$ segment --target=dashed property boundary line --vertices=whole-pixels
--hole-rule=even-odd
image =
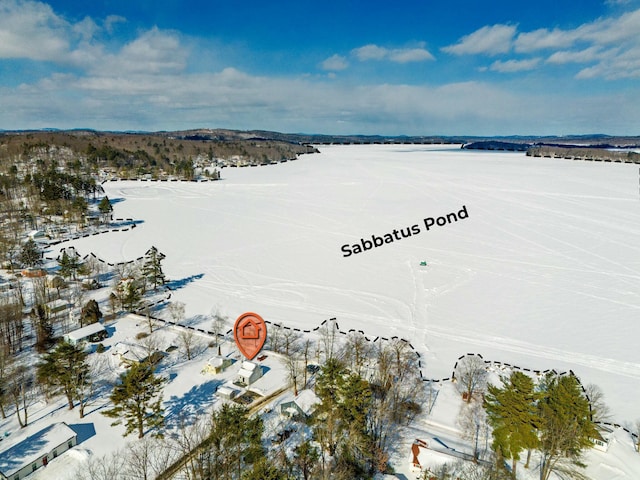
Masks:
[[[491,365],[534,374],[539,376],[551,373],[558,376],[570,375],[576,379],[589,403],[590,413],[592,409],[592,404],[585,387],[579,377],[571,370],[560,372],[554,369],[541,370],[522,367],[510,363],[490,360],[485,360],[481,353],[467,353],[459,356],[453,367],[451,376],[439,379],[427,379],[423,373],[422,356],[408,340],[397,336],[388,337],[380,336],[373,337],[367,336],[363,330],[350,329],[346,331],[340,329],[336,316],[322,321],[319,325],[311,329],[301,329],[266,320],[265,323],[276,327],[301,333],[310,334],[319,330],[330,321],[338,333],[345,336],[351,333],[360,333],[366,341],[373,343],[380,341],[386,342],[396,340],[403,342],[411,349],[416,357],[418,366],[418,372],[423,382],[438,383],[455,380],[455,372],[459,362],[465,358],[475,356],[483,360],[487,366]],[[131,313],[142,315],[156,321],[170,325],[184,328],[211,336],[217,336],[214,332],[149,315],[145,313],[151,308],[159,305],[171,299],[172,291],[169,286],[163,287],[170,292],[166,297],[139,308]],[[134,260],[114,263],[106,262],[92,252],[81,258],[85,260],[90,256],[110,266],[131,264],[144,259],[143,255]],[[633,437],[637,441],[638,435],[627,428],[617,423],[598,421],[594,421],[595,424],[622,429]],[[218,337],[223,338],[233,333],[233,329],[229,329],[224,333],[217,333]],[[50,260],[60,260],[60,255],[55,258],[45,257]],[[77,252],[74,246],[68,248]],[[61,254],[65,251],[66,247],[62,247]],[[146,252],[151,250],[153,246]]]
[[[77,234],[71,237],[62,240],[58,240],[51,242],[46,243],[47,246],[54,246],[84,238],[115,232],[125,232],[134,229],[137,225],[134,219],[130,218],[123,219],[121,218],[111,219],[112,222],[128,222],[126,227],[110,228],[89,233]],[[52,258],[44,257],[50,259]]]
[[[527,368],[504,362],[487,360],[479,353],[467,353],[459,357],[455,363],[450,377],[438,379],[429,379],[423,376],[421,355],[409,341],[398,336],[388,337],[377,336],[372,339],[366,335],[363,330],[350,329],[346,331],[340,329],[336,318],[332,317],[323,321],[315,328],[308,330],[286,326],[265,320],[265,323],[274,325],[276,327],[303,333],[309,333],[317,331],[329,322],[333,322],[335,328],[338,333],[346,336],[350,333],[360,333],[366,341],[372,342],[396,340],[404,342],[413,352],[417,358],[420,377],[423,382],[437,383],[455,380],[455,372],[459,362],[465,358],[475,356],[483,360],[487,366],[491,365],[511,368],[509,369],[532,373],[540,376],[549,373],[559,376],[569,375],[575,378],[583,392],[588,402],[591,416],[592,414],[592,407],[591,400],[580,378],[571,370],[560,372],[554,369],[539,370]],[[637,441],[638,435],[627,428],[617,423],[598,421],[594,421],[595,424],[622,429],[629,434]],[[233,330],[231,329],[226,332],[228,336]]]

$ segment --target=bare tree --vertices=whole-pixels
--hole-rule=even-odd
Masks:
[[[347,336],[347,340],[342,349],[342,358],[351,371],[361,376],[365,365],[368,363],[373,351],[371,344],[361,332],[350,332]]]
[[[98,379],[103,378],[109,367],[107,357],[103,356],[98,357],[93,359],[93,362],[87,371],[77,378],[77,389],[79,405],[79,412],[80,418],[84,418],[85,413],[87,406],[91,405],[96,399],[96,394],[99,386]]]
[[[301,338],[301,334],[291,329],[285,328],[282,332],[282,339],[279,352],[286,356],[289,356],[298,353],[300,347],[299,343]]]
[[[117,451],[100,457],[90,456],[88,460],[85,462],[75,471],[74,476],[77,480],[125,480],[124,473],[125,457],[122,451]]]
[[[308,378],[307,378],[309,362],[309,358],[311,353],[311,348],[313,344],[312,339],[306,338],[302,347],[300,351],[303,359],[304,364],[303,371],[303,389],[307,387]]]
[[[604,401],[604,394],[600,387],[594,384],[588,384],[585,388],[585,393],[589,401],[591,411],[592,421],[597,423],[600,422],[608,422],[611,418],[611,413],[609,408]]]
[[[35,377],[32,370],[23,365],[16,365],[11,370],[9,377],[8,388],[16,410],[16,414],[20,427],[23,428],[28,425],[28,410],[35,400]]]
[[[4,406],[9,392],[7,386],[9,373],[12,368],[13,359],[9,347],[0,343],[0,414],[2,419],[6,419],[6,414]]]
[[[287,370],[288,378],[289,381],[294,390],[294,395],[297,396],[298,394],[298,382],[300,375],[300,357],[298,351],[291,351],[288,355],[284,355],[283,362]]]
[[[23,316],[21,305],[16,301],[12,301],[11,297],[3,296],[0,299],[0,347],[4,346],[14,353],[22,350],[23,342],[23,333],[24,329]]]
[[[467,356],[458,361],[454,378],[457,382],[456,386],[458,391],[462,394],[465,401],[470,404],[473,395],[486,389],[487,379],[487,371],[484,361],[478,356]]]
[[[179,342],[183,348],[187,357],[187,360],[191,360],[194,353],[195,347],[196,349],[197,337],[193,330],[184,328],[180,330],[178,337]]]
[[[168,445],[164,440],[157,437],[143,437],[142,439],[129,443],[125,451],[124,458],[123,473],[125,478],[141,480],[151,480],[156,478],[168,468],[174,459],[175,455]]]
[[[485,409],[480,401],[474,401],[470,403],[462,403],[457,418],[457,423],[462,433],[464,439],[470,441],[474,449],[474,459],[478,460],[480,457],[480,449],[487,450],[490,436],[491,436],[490,430]]]
[[[334,321],[329,320],[325,322],[325,324],[320,327],[319,332],[321,336],[321,340],[323,347],[324,351],[325,361],[326,361],[334,357],[336,345],[336,335],[337,329]]]
[[[185,317],[185,305],[183,302],[175,301],[169,304],[168,307],[169,313],[171,318],[174,322],[179,324]]]
[[[163,344],[162,340],[158,335],[150,334],[141,339],[139,343],[143,350],[145,354],[147,359],[151,359],[154,353],[163,350]]]
[[[280,351],[280,346],[283,329],[280,324],[273,324],[269,331],[267,336],[267,340],[269,343],[269,349],[276,352]]]
[[[221,355],[220,340],[222,338],[224,338],[228,322],[228,318],[224,316],[217,309],[213,315],[213,320],[211,326],[211,332],[214,337],[215,345],[218,349],[218,355]]]

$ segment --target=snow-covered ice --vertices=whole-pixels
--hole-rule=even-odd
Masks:
[[[430,378],[449,377],[456,359],[464,353],[481,353],[484,358],[533,369],[573,370],[583,382],[600,385],[616,422],[624,424],[640,417],[632,399],[640,396],[640,358],[638,351],[640,300],[640,203],[637,165],[525,157],[523,153],[462,151],[456,146],[378,145],[373,146],[321,146],[321,154],[303,156],[298,161],[257,168],[224,168],[220,182],[195,183],[109,182],[103,186],[114,205],[114,216],[144,221],[132,230],[89,237],[72,242],[81,254],[92,252],[111,263],[140,257],[153,245],[166,255],[163,268],[176,287],[172,298],[185,303],[187,317],[193,319],[218,311],[234,319],[246,310],[259,313],[265,320],[303,329],[312,328],[335,316],[342,330],[361,329],[370,336],[398,336],[409,339],[425,360],[424,375]],[[421,233],[345,258],[340,247],[417,225]],[[465,205],[469,217],[425,232],[424,219],[459,211]]]

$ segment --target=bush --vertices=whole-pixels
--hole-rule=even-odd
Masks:
[[[96,352],[99,353],[103,353],[105,350],[105,348],[103,344],[101,343],[99,343],[96,348]]]
[[[145,338],[149,335],[148,333],[143,331],[144,332],[138,332],[140,333],[136,334],[136,339],[140,340],[141,339]]]

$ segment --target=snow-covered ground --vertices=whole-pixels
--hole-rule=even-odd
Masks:
[[[322,146],[322,154],[302,156],[298,161],[257,168],[224,168],[221,182],[194,183],[110,182],[103,185],[114,206],[114,216],[144,220],[136,229],[89,237],[56,247],[74,245],[81,254],[92,252],[111,263],[140,257],[153,245],[166,255],[163,268],[176,287],[172,298],[186,303],[187,320],[196,321],[217,310],[233,319],[247,310],[259,313],[265,320],[303,329],[313,328],[329,317],[336,317],[342,330],[359,329],[372,336],[398,336],[408,339],[423,356],[424,375],[431,378],[449,377],[456,359],[464,353],[481,353],[484,358],[532,369],[572,370],[585,382],[600,385],[617,423],[628,424],[640,416],[632,399],[640,396],[640,358],[638,351],[640,300],[640,204],[637,166],[526,157],[521,153],[463,151],[454,146],[378,145],[374,146]],[[345,258],[341,248],[416,225],[413,235]],[[426,231],[424,219],[460,211],[465,206],[469,217]]]

